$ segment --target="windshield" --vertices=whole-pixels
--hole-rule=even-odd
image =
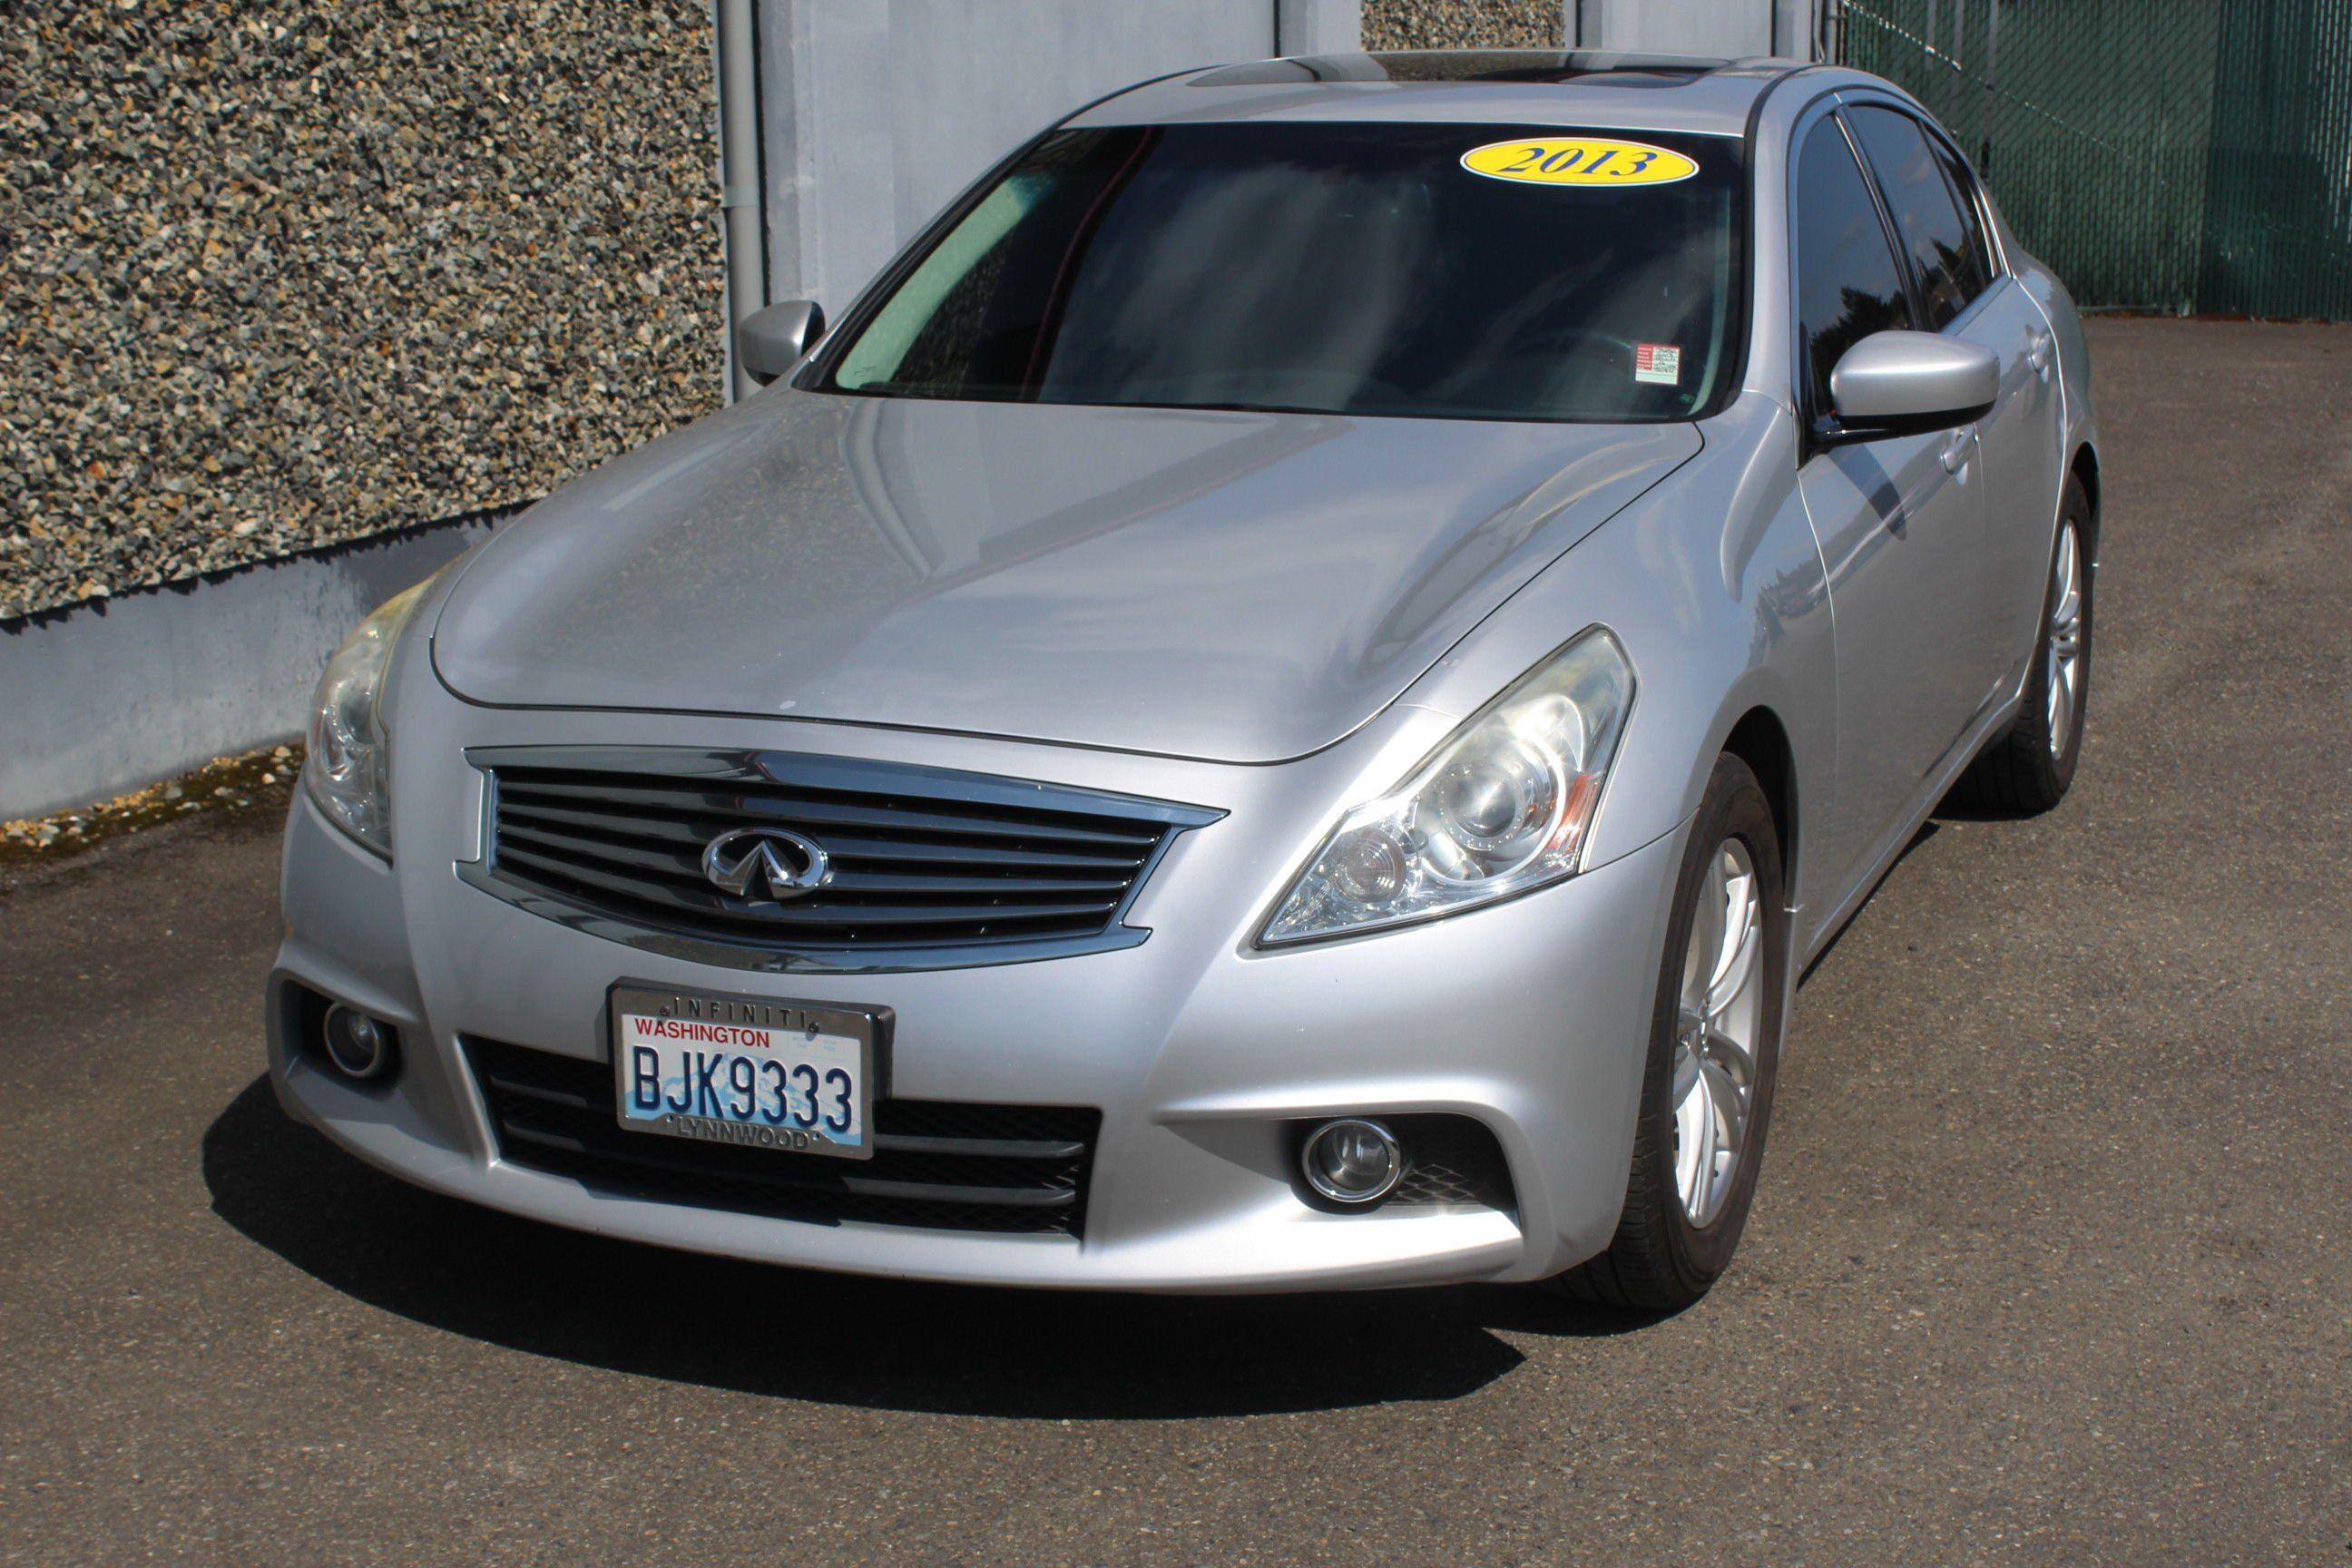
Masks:
[[[1731,374],[1742,225],[1738,142],[1713,137],[1465,125],[1223,124],[1061,131],[1045,135],[979,196],[828,348],[806,385],[849,394],[971,400],[1286,410],[1352,415],[1596,422],[1686,420],[1713,407]]]

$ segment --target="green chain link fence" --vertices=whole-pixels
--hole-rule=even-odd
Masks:
[[[2352,0],[1843,0],[1829,13],[1837,58],[1900,83],[1931,109],[1972,153],[2024,246],[2053,266],[2085,306],[2282,318],[2352,319]]]

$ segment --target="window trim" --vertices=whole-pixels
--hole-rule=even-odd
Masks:
[[[1974,212],[1983,239],[1987,275],[1985,287],[1937,331],[1948,333],[1969,321],[2011,273],[1980,178],[1953,138],[1915,106],[1880,92],[1841,94],[1839,114],[1843,124],[1846,110],[1868,108],[1896,113],[1919,128],[1933,151],[1938,147],[1950,154],[1968,176],[1969,189],[1952,190],[1949,172],[1937,163],[1947,189],[1959,206]],[[1848,139],[1860,157],[1895,240],[1899,260],[1912,282],[1915,311],[1920,321],[1927,320],[1926,282],[1895,218],[1880,175],[1856,132],[1848,125]]]
[[[789,384],[796,390],[814,391],[834,376],[839,362],[884,306],[943,239],[969,216],[1011,171],[1069,121],[1096,105],[1090,102],[1016,145],[979,174],[927,225],[901,247],[832,325]]]
[[[1988,274],[1987,295],[2002,279],[2011,275],[2005,252],[1991,209],[1989,194],[1956,139],[1945,133],[1932,121],[1921,121],[1932,143],[1947,151],[1965,183],[1963,187],[1953,192],[1964,206],[1975,213],[1983,244]],[[1945,169],[1948,180],[1953,177],[1950,166]]]
[[[1832,94],[1807,109],[1791,129],[1784,166],[1787,226],[1789,290],[1786,305],[1790,334],[1792,406],[1797,410],[1799,431],[1798,468],[1836,444],[1822,439],[1819,426],[1828,413],[1813,405],[1811,351],[1798,303],[1802,283],[1802,223],[1799,206],[1801,161],[1809,138],[1824,121],[1832,123],[1856,165],[1904,286],[1915,322],[1925,320],[1917,283],[1873,167],[1844,119],[1839,95]]]

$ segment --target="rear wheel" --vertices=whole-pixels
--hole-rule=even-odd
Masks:
[[[2089,500],[2079,479],[2069,478],[2045,591],[2042,620],[2019,713],[2009,731],[1986,747],[1952,791],[1957,804],[1969,809],[2012,816],[2034,815],[2055,807],[2069,789],[2081,750],[2091,670],[2094,590]]]
[[[1575,1298],[1626,1308],[1675,1310],[1698,1300],[1727,1265],[1745,1225],[1765,1143],[1784,1014],[1788,924],[1780,844],[1769,801],[1749,768],[1736,757],[1719,758],[1686,845],[1676,888],[1641,1096],[1624,1209],[1609,1249],[1560,1279],[1562,1288]]]

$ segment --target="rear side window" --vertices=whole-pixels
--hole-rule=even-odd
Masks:
[[[1928,331],[1940,330],[1985,290],[1990,279],[1984,239],[1973,205],[1962,203],[1934,145],[1919,123],[1907,114],[1883,108],[1862,107],[1848,110],[1855,135],[1867,153],[1920,279]]]
[[[1813,412],[1830,410],[1829,379],[1839,359],[1856,341],[1880,331],[1912,328],[1915,324],[1902,272],[1861,169],[1835,120],[1825,118],[1809,133],[1801,154],[1797,176],[1797,310]]]
[[[1967,253],[1976,260],[1988,288],[1998,272],[1977,195],[1975,178],[1960,157],[1942,142],[1929,138],[1932,150],[1957,198],[1968,240]]]

